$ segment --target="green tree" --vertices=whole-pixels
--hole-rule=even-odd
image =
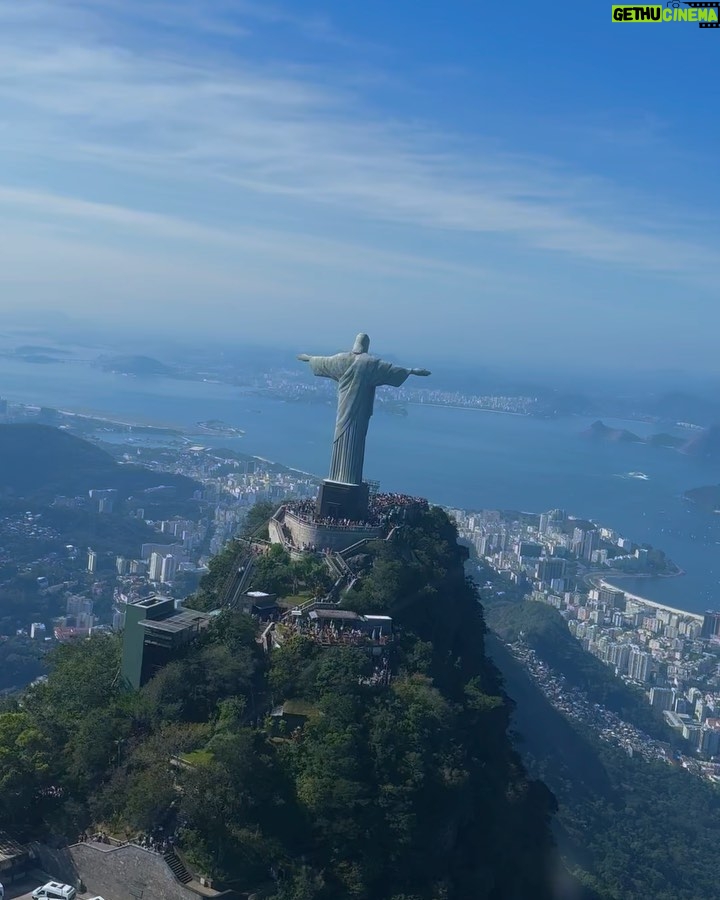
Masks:
[[[253,589],[260,590],[280,596],[285,596],[291,592],[293,585],[293,577],[290,556],[281,545],[275,544],[270,548],[269,552],[258,558],[255,563],[252,576],[252,583]]]
[[[278,508],[279,504],[271,501],[260,501],[250,508],[245,521],[242,532],[245,537],[255,536],[267,540],[269,536],[267,532],[267,522]]]
[[[0,820],[5,828],[20,836],[24,836],[31,829],[37,827],[43,815],[54,802],[51,787],[58,767],[54,763],[53,744],[25,711],[0,713]]]

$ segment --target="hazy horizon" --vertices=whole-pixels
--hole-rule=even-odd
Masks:
[[[644,366],[631,359],[609,363],[606,358],[590,358],[581,362],[559,358],[539,365],[532,357],[489,359],[481,357],[457,357],[436,347],[421,352],[402,340],[393,343],[381,330],[371,336],[370,352],[402,364],[431,367],[433,376],[428,380],[408,382],[408,387],[469,390],[511,388],[517,391],[534,388],[579,395],[611,397],[624,396],[646,397],[674,392],[713,398],[720,394],[720,375],[716,368],[707,370],[654,365],[648,360]],[[304,332],[294,338],[267,340],[233,339],[222,333],[179,333],[155,337],[119,326],[88,326],[67,316],[60,317],[53,326],[32,324],[20,314],[16,324],[0,332],[0,354],[12,353],[16,348],[71,349],[68,358],[75,356],[91,361],[101,356],[146,356],[171,365],[201,366],[201,360],[214,361],[221,359],[241,370],[258,374],[280,370],[295,373],[300,380],[314,381],[297,357],[298,352],[309,352],[323,355],[350,349],[355,332],[348,339],[344,331],[335,342]]]

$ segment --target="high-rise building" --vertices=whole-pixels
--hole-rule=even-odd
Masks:
[[[702,696],[695,701],[694,710],[694,716],[699,722],[703,722],[707,718],[708,708],[704,701]]]
[[[150,560],[152,553],[156,552],[163,555],[172,554],[183,558],[183,545],[179,543],[168,544],[154,543],[145,543],[141,545],[141,558],[147,561]]]
[[[594,551],[598,550],[600,542],[600,536],[598,531],[594,530],[585,533],[582,544],[582,550],[581,555],[583,559],[589,562],[591,561]]]
[[[540,557],[543,549],[541,544],[527,541],[521,541],[518,543],[517,554],[519,558],[535,558]]]
[[[616,643],[609,646],[608,651],[608,662],[614,666],[618,675],[622,675],[627,673],[630,654],[630,645],[623,643]]]
[[[714,728],[702,727],[700,737],[698,749],[707,756],[716,756],[720,749],[720,730]]]
[[[97,563],[97,554],[94,550],[89,550],[88,555],[87,571],[92,574],[96,573]]]
[[[613,609],[624,610],[625,606],[625,595],[623,591],[611,588],[601,587],[598,592],[598,598],[599,602],[604,604],[609,608]]]
[[[95,623],[95,618],[93,612],[94,604],[93,600],[81,595],[71,595],[67,598],[66,605],[66,615],[74,624],[78,628],[91,628]],[[72,624],[69,620],[68,624]]]
[[[539,524],[539,529],[538,527],[539,534],[544,534],[547,532],[549,523],[549,514],[545,513],[540,515]]]
[[[160,579],[162,583],[168,583],[172,582],[175,576],[177,565],[177,560],[173,555],[169,554],[162,558]]]
[[[116,559],[116,570],[117,574],[121,576],[126,574],[128,570],[128,562],[123,556],[117,556]]]
[[[641,650],[637,646],[633,646],[630,651],[628,663],[628,675],[630,679],[643,683],[647,682],[650,672],[650,654]]]
[[[92,614],[94,605],[93,600],[80,595],[71,595],[67,598],[66,605],[66,615],[76,617]]]
[[[650,705],[654,708],[663,711],[672,709],[673,701],[673,692],[671,688],[652,687],[650,691]]]
[[[163,555],[159,552],[153,551],[150,556],[148,575],[150,580],[158,583],[161,579]]]
[[[560,558],[550,557],[552,558],[541,558],[538,564],[537,576],[540,581],[545,582],[551,582],[555,579],[561,579],[565,577],[566,561]]]
[[[708,639],[720,635],[720,611],[709,611],[709,610],[704,613],[701,633],[701,637]]]
[[[573,532],[571,548],[574,555],[581,556],[585,536],[586,532],[582,529],[576,527]]]

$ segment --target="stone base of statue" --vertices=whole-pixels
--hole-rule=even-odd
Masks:
[[[324,480],[320,488],[317,500],[316,509],[317,516],[322,519],[347,520],[354,522],[362,522],[367,521],[369,497],[369,489],[367,484],[356,485]]]
[[[348,524],[339,524],[334,516],[322,518],[296,511],[290,503],[279,508],[269,522],[270,542],[283,545],[293,559],[298,559],[307,553],[320,553],[327,550],[337,553],[341,553],[361,541],[380,539],[384,532],[381,526],[371,526],[364,523]],[[340,521],[350,517],[342,514]]]

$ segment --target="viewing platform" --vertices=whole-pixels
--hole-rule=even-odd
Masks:
[[[291,501],[280,507],[270,521],[269,529],[271,543],[281,543],[295,557],[304,552],[327,552],[340,553],[363,541],[383,539],[393,526],[404,523],[420,512],[427,510],[428,504],[425,499],[394,493],[378,493],[370,499],[366,520],[358,521],[348,518],[336,518],[318,515],[315,502],[311,500]]]

